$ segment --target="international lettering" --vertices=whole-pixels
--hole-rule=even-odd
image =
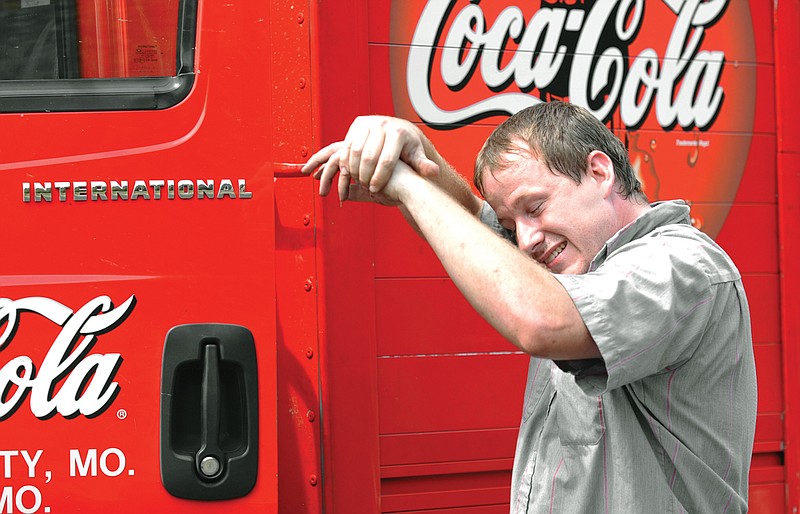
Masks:
[[[235,183],[232,179],[225,178],[220,180],[208,179],[181,180],[165,179],[137,180],[115,180],[26,182],[22,182],[22,199],[24,203],[132,201],[144,200],[231,199],[252,199],[253,193],[247,189],[246,179],[237,179]]]

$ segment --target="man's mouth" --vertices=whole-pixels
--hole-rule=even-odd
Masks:
[[[564,242],[557,247],[556,247],[550,255],[546,257],[543,261],[545,265],[549,265],[566,247],[568,243]]]

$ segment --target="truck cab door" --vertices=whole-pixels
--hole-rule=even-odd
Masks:
[[[0,284],[0,469],[3,474],[0,508],[3,512],[277,512],[276,356],[274,203],[270,109],[269,6],[267,2],[198,2],[194,0],[20,0],[0,6],[0,217],[4,222],[4,255]]]

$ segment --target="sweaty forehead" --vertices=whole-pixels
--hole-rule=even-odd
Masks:
[[[520,204],[546,195],[547,185],[547,179],[542,180],[542,171],[536,169],[535,163],[516,163],[512,165],[488,174],[483,181],[484,194],[487,201],[497,213],[506,213],[517,208]]]
[[[550,169],[548,165],[533,152],[526,147],[518,147],[501,155],[501,163],[494,169],[487,169],[485,174],[484,187],[488,181],[493,181],[497,183],[524,183],[531,185],[547,181],[556,175]]]
[[[495,166],[491,168],[487,166],[484,171],[482,179],[484,187],[491,181],[498,182],[504,182],[520,173],[524,173],[525,169],[537,158],[525,148],[518,147],[500,155]]]

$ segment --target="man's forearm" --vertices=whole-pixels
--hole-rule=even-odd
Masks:
[[[440,169],[440,175],[430,180],[445,193],[461,206],[469,213],[478,218],[482,209],[483,201],[474,194],[466,181],[451,167],[443,160],[439,163]],[[401,204],[399,208],[405,219],[414,230],[424,238],[425,236],[418,226],[416,221],[406,207]]]
[[[537,356],[561,359],[596,357],[587,343],[588,333],[568,294],[547,270],[499,237],[481,223],[475,215],[458,204],[453,197],[422,177],[414,175],[405,177],[398,189],[398,195],[409,215],[435,252],[451,278],[476,311],[508,340],[525,351]]]
[[[433,180],[437,185],[473,215],[478,216],[482,206],[482,200],[475,195],[465,178],[458,173],[438,152],[427,137],[426,138],[423,133],[422,138],[426,156],[433,161],[439,166],[440,172]]]
[[[439,166],[439,174],[431,180],[443,191],[475,217],[479,217],[484,202],[474,194],[469,184],[438,152],[427,137],[419,130],[425,153],[428,158]],[[400,210],[406,220],[416,232],[425,237],[419,228],[414,218],[404,205],[399,205]]]

